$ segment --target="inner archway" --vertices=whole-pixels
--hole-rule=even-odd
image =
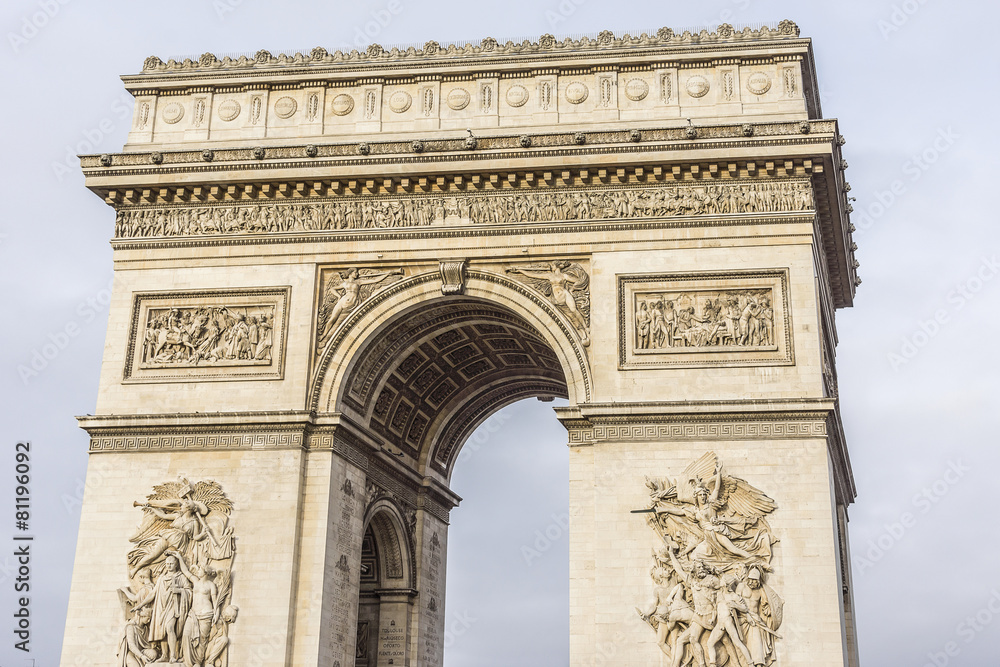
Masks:
[[[552,409],[566,402],[558,399],[552,404],[526,399],[501,409],[484,422],[465,443],[452,476],[452,488],[465,499],[453,510],[449,539],[448,583],[445,628],[444,667],[558,667],[568,664],[569,608],[569,481],[567,473],[570,451],[563,426],[554,418]],[[516,641],[496,642],[496,637],[516,637]],[[487,654],[481,650],[483,646],[493,647]]]
[[[525,314],[497,301],[468,294],[425,299],[399,310],[376,326],[354,350],[346,367],[335,369],[340,385],[336,406],[341,429],[379,452],[369,466],[365,531],[361,542],[358,608],[358,665],[377,666],[407,664],[438,664],[449,639],[445,609],[448,512],[460,499],[449,487],[461,451],[480,425],[505,407],[531,397],[547,402],[570,398],[567,376],[551,330],[540,330]],[[386,554],[406,552],[390,545],[397,532],[413,555],[413,585],[387,588]],[[568,530],[568,515],[528,519],[525,527],[551,533],[545,521],[559,523],[562,538]],[[379,524],[376,508],[390,502],[398,509],[398,521]],[[344,325],[364,329],[364,322],[348,321]],[[556,335],[563,335],[559,320],[553,322]],[[545,405],[552,426],[551,407]],[[401,638],[406,650],[397,649]]]

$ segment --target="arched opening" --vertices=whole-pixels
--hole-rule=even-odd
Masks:
[[[412,606],[415,593],[412,586],[412,553],[399,510],[394,504],[386,500],[380,500],[370,507],[362,541],[357,624],[355,667],[375,667],[379,665],[403,665],[406,652],[405,640],[412,613]]]
[[[353,358],[344,374],[337,407],[372,439],[416,473],[447,485],[461,446],[484,420],[501,408],[524,398],[569,398],[566,376],[559,355],[542,332],[515,311],[487,300],[465,297],[443,297],[407,309],[379,328]]]
[[[412,596],[404,601],[401,589],[392,592],[395,627],[406,622],[404,660],[388,662],[385,584],[387,573],[374,567],[384,563],[385,537],[381,537],[375,521],[366,522],[361,558],[369,563],[359,585],[357,665],[441,665],[446,639],[445,587],[449,512],[461,499],[448,488],[460,451],[481,424],[502,408],[527,398],[584,400],[590,384],[583,350],[571,324],[549,303],[525,290],[506,292],[495,284],[478,290],[471,279],[464,295],[442,296],[420,288],[418,276],[410,287],[417,297],[401,288],[397,301],[368,313],[356,312],[341,325],[321,365],[317,403],[336,415],[340,430],[373,451],[368,460],[369,498],[393,498],[400,508],[402,534],[414,550]]]
[[[444,667],[557,667],[567,664],[569,645],[569,481],[566,472],[570,460],[564,429],[553,416],[552,407],[566,402],[557,399],[553,404],[524,399],[500,410],[487,419],[465,443],[455,468],[451,487],[465,499],[452,513],[449,542],[445,629]],[[516,638],[516,641],[496,641],[497,637]]]

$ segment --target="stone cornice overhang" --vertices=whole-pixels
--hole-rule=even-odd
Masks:
[[[116,208],[133,206],[202,205],[263,201],[304,203],[338,195],[378,195],[406,193],[460,194],[464,192],[529,191],[566,186],[660,184],[709,184],[756,177],[811,177],[817,200],[822,245],[829,271],[835,307],[851,306],[857,281],[840,147],[843,142],[835,119],[813,121],[733,124],[696,127],[693,139],[684,127],[657,127],[632,130],[597,131],[569,128],[527,135],[500,133],[481,137],[476,150],[466,150],[463,136],[425,141],[418,153],[408,141],[370,142],[368,155],[358,155],[358,143],[334,143],[315,146],[315,157],[307,157],[307,146],[291,145],[268,148],[263,159],[255,159],[250,148],[217,149],[207,162],[200,151],[163,152],[161,164],[151,164],[151,152],[80,156],[88,187]],[[283,239],[285,235],[178,238],[163,243],[233,244]],[[147,238],[115,241],[124,246],[152,243]],[[521,136],[531,137],[531,147],[522,147]],[[411,233],[442,233],[442,228]],[[330,234],[316,239],[331,241]]]
[[[621,427],[638,426],[650,438],[655,440],[664,437],[655,426],[675,426],[675,433],[684,433],[684,440],[721,440],[730,439],[771,440],[777,437],[800,439],[822,438],[826,440],[837,502],[848,506],[856,497],[856,490],[838,402],[831,398],[810,399],[721,401],[637,402],[596,403],[554,408],[557,416],[570,433],[570,445],[590,446],[605,439],[610,441],[621,439]],[[787,428],[783,430],[766,428],[766,424],[812,424],[813,428]],[[702,432],[708,425],[731,427],[728,431],[720,431],[711,435]],[[740,428],[761,423],[765,428]]]
[[[332,450],[366,470],[376,467],[383,471],[388,471],[421,494],[426,494],[448,509],[457,505],[462,499],[439,480],[431,476],[422,476],[411,469],[398,468],[398,463],[380,444],[363,436],[367,431],[340,414],[288,410],[282,411],[108,415],[89,415],[77,417],[78,424],[92,439],[91,453],[130,453],[166,451],[244,450]],[[118,449],[93,447],[95,440],[129,439],[138,446]],[[220,446],[205,445],[210,437],[217,441],[228,437],[228,442]]]
[[[728,37],[706,32],[696,36],[673,36],[668,39],[649,36],[615,39],[602,43],[591,40],[567,40],[546,45],[526,43],[489,51],[472,47],[405,53],[385,52],[376,44],[373,52],[348,54],[337,59],[319,48],[309,55],[272,57],[268,53],[264,62],[222,60],[205,53],[201,60],[165,64],[151,57],[142,73],[120,77],[132,95],[151,94],[164,95],[194,92],[282,89],[320,85],[332,87],[375,82],[401,82],[417,80],[466,80],[481,77],[511,77],[542,73],[651,69],[659,67],[702,67],[723,64],[777,62],[803,59],[805,95],[809,103],[810,117],[821,118],[811,39],[798,37],[798,28],[785,35],[765,28],[758,33],[738,32]]]

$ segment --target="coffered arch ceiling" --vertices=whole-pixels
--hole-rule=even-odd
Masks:
[[[529,323],[512,311],[495,303],[468,297],[443,297],[398,315],[359,352],[341,390],[340,408],[374,436],[416,463],[421,473],[449,478],[461,446],[479,424],[497,410],[522,398],[568,397],[566,379],[555,351]]]

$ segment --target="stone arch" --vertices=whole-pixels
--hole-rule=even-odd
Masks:
[[[372,667],[380,662],[379,653],[393,651],[404,657],[406,653],[404,644],[409,633],[416,593],[415,586],[416,572],[414,546],[411,540],[413,531],[400,507],[393,499],[383,496],[375,499],[366,510],[361,548],[361,561],[358,587],[357,632],[355,640],[355,666]],[[386,644],[387,639],[392,642],[391,646]]]
[[[384,588],[405,589],[413,589],[414,571],[414,555],[410,540],[411,530],[407,528],[408,523],[398,505],[390,499],[382,497],[377,499],[370,505],[365,514],[363,534],[371,530],[376,542],[376,552],[378,556],[378,570]]]
[[[470,269],[461,295],[441,295],[439,273],[420,274],[380,291],[350,315],[340,327],[318,365],[309,406],[319,412],[338,412],[371,436],[375,444],[387,445],[422,475],[432,475],[447,483],[459,448],[480,423],[497,410],[524,397],[567,398],[573,405],[591,399],[591,379],[585,350],[575,329],[562,313],[543,296],[503,275]]]

